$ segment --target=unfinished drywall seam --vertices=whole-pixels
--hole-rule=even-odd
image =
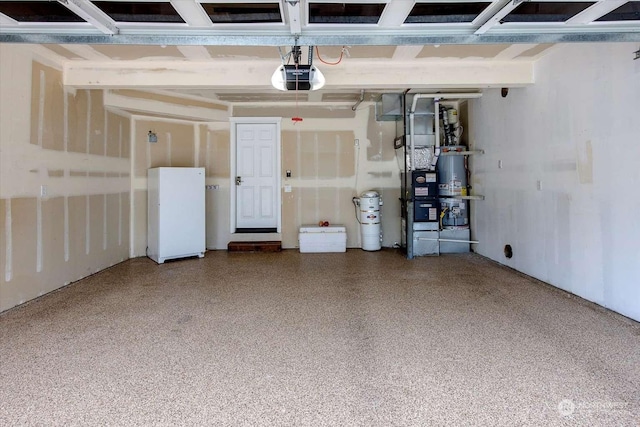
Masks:
[[[43,262],[43,247],[42,224],[42,198],[37,196],[36,203],[37,208],[36,217],[36,272],[42,272]]]
[[[87,194],[85,197],[85,254],[88,255],[90,254],[90,224],[90,198]]]
[[[591,140],[587,140],[583,145],[580,141],[576,145],[577,170],[580,184],[593,184],[593,152]]]
[[[122,245],[122,194],[120,191],[118,194],[118,246],[121,247]]]
[[[302,162],[302,150],[301,137],[301,133],[298,129],[296,132],[296,145],[297,143],[296,152],[296,172],[299,180],[300,179],[302,172],[301,166]],[[302,201],[303,193],[299,189],[299,195],[296,201],[297,205],[296,209],[297,213],[297,220],[296,224],[302,224]]]
[[[167,162],[168,166],[172,166],[172,154],[171,156],[172,150],[172,143],[171,134],[170,132],[166,132],[167,148]]]
[[[85,134],[86,140],[86,153],[89,154],[91,153],[90,148],[90,141],[91,119],[91,108],[92,104],[91,97],[91,90],[87,90],[86,92],[87,96],[87,104],[86,127],[86,136]]]
[[[194,143],[194,159],[193,163],[194,167],[199,167],[200,142],[200,124],[195,124],[193,125]]]
[[[43,138],[44,118],[45,96],[45,91],[46,79],[44,70],[40,70],[39,77],[39,94],[38,117],[38,146],[41,147],[43,146]]]
[[[104,251],[108,250],[107,249],[108,234],[107,217],[107,194],[103,194],[103,244],[102,246]]]
[[[12,280],[12,217],[11,200],[9,197],[5,202],[5,281],[8,282]]]
[[[108,140],[107,142],[108,128],[108,113],[106,109],[104,109],[103,112],[103,155],[107,157],[107,148]]]
[[[211,132],[207,130],[206,137],[205,159],[205,165],[207,172],[208,170],[211,175],[210,168],[210,163],[211,143]]]
[[[68,262],[70,258],[69,234],[69,211],[68,196],[65,196],[64,199],[64,254],[64,258],[65,262]]]
[[[68,122],[68,96],[65,90],[63,98],[63,117],[64,121],[63,126],[63,142],[64,152],[68,152],[69,129]]]
[[[135,134],[137,125],[137,121],[133,117],[130,119],[129,134],[130,143],[129,146],[130,168],[130,177],[129,181],[130,185],[129,190],[129,257],[131,258],[135,257],[135,192],[135,170],[136,158],[135,151],[136,145]],[[148,162],[150,150],[147,143],[147,162]]]

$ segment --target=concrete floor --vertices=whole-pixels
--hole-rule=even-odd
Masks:
[[[471,254],[407,260],[394,251],[370,253],[352,249],[345,254],[300,254],[296,251],[266,254],[207,253],[206,258],[177,261],[158,266],[146,258],[133,259],[51,294],[0,315],[0,425],[276,425],[309,426],[541,425],[640,426],[640,325],[622,317]]]

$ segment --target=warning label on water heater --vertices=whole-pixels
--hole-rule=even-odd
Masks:
[[[434,221],[437,220],[437,208],[429,208],[429,219],[430,221]]]
[[[416,187],[415,190],[415,195],[418,196],[428,196],[429,194],[429,188],[427,187]]]

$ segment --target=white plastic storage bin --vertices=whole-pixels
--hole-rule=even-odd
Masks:
[[[338,252],[346,252],[346,227],[339,225],[324,227],[309,225],[303,225],[299,231],[299,244],[301,253],[315,253]]]

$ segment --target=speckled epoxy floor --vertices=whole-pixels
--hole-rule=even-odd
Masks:
[[[368,253],[353,249],[344,254],[300,254],[295,251],[266,254],[208,252],[205,258],[177,261],[158,266],[146,258],[133,259],[51,294],[0,315],[0,425],[233,425],[348,426],[503,425],[640,425],[640,325],[471,254],[407,260],[394,251]]]

